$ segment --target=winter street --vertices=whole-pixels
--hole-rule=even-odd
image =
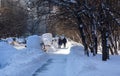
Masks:
[[[0,76],[120,76],[120,0],[0,0]]]
[[[36,72],[32,75],[35,76],[67,76],[65,75],[66,71],[65,73],[66,61],[66,56],[68,55],[61,55],[63,54],[60,55],[50,54],[50,60],[47,60],[49,61],[40,68],[36,70]]]
[[[70,48],[60,48],[62,49],[57,49],[57,51],[51,52],[48,53],[49,57],[48,61],[42,66],[38,69],[37,69],[33,75],[34,76],[66,76],[66,71],[67,61],[67,57],[70,52]],[[69,42],[68,45],[69,46],[71,46]]]
[[[119,66],[120,62],[120,56],[111,56],[109,61],[105,62],[101,61],[101,54],[99,54],[95,57],[92,56],[92,54],[90,54],[90,57],[85,56],[84,53],[84,49],[82,45],[72,41],[73,42],[69,41],[67,44],[67,48],[62,48],[51,50],[52,51],[43,52],[43,50],[35,49],[36,48],[40,48],[35,46],[37,44],[32,44],[39,41],[33,39],[29,41],[34,41],[34,42],[27,44],[28,48],[23,48],[23,46],[16,46],[15,48],[6,43],[2,42],[0,44],[0,53],[2,57],[0,60],[1,64],[0,72],[0,76],[119,76],[120,74],[119,70],[120,70]],[[3,60],[4,57],[4,62]],[[114,72],[113,70],[114,67]],[[9,52],[10,51],[12,52]]]

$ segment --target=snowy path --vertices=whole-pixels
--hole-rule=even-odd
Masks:
[[[47,63],[43,65],[43,66],[36,70],[34,74],[32,75],[35,76],[67,76],[65,75],[66,71],[65,73],[66,61],[67,54],[66,56],[66,54],[49,54],[50,58],[47,62]],[[62,51],[66,51],[68,49],[64,49],[57,51],[60,53],[61,52],[62,53]]]
[[[66,44],[70,47],[58,49],[57,50],[57,51],[52,52],[48,53],[50,58],[47,62],[47,64],[46,62],[43,66],[36,70],[32,76],[66,76],[66,64],[67,56],[70,52],[70,50],[71,46],[70,48],[71,44],[72,43],[68,43]]]

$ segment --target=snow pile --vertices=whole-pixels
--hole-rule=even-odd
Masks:
[[[45,54],[42,50],[34,49],[27,49],[19,51],[19,53],[13,56],[12,61],[11,59],[11,64],[24,64],[28,63],[37,58],[40,56]]]
[[[16,38],[16,41],[19,43],[25,43],[25,38]]]
[[[27,48],[29,48],[40,49],[41,48],[40,44],[41,42],[40,41],[40,37],[36,35],[32,35],[34,36],[29,36],[27,39],[27,45],[26,43]]]
[[[58,37],[54,37],[56,38],[53,38],[52,44],[55,49],[59,48],[58,47]]]
[[[13,42],[13,38],[11,37],[7,38],[6,37],[6,41],[10,44]]]
[[[39,36],[33,35],[35,36],[32,36],[28,37],[27,46],[28,48],[21,49],[19,50],[18,48],[18,50],[14,48],[10,45],[8,45],[8,44],[4,42],[0,43],[0,61],[2,64],[2,66],[4,62],[4,66],[6,64],[9,64],[6,67],[0,69],[0,76],[32,76],[35,72],[38,69],[45,63],[46,63],[48,59],[48,55],[39,48],[41,48],[39,44],[40,43],[39,40],[40,42]],[[8,62],[9,60],[9,63]]]
[[[46,52],[51,52],[56,51],[56,45],[57,47],[56,43],[57,45],[57,41],[53,38],[51,33],[46,33],[42,35],[41,38],[44,46],[43,47]]]
[[[93,56],[89,57],[88,57],[84,55],[84,51],[82,46],[73,46],[71,49],[71,53],[68,55],[67,60],[66,72],[66,76],[119,76],[120,74],[119,69],[120,71],[119,63],[120,65],[120,57],[118,56],[110,56],[111,58],[110,60],[105,62],[106,61],[102,61],[101,56],[102,55],[98,55],[94,57]]]
[[[13,56],[14,55],[17,53],[16,49],[14,48],[10,45],[5,42],[0,42],[0,67],[2,68],[9,64],[9,62]]]
[[[25,50],[21,50],[19,54],[14,55],[14,57],[12,59],[10,64],[8,64],[10,65],[0,70],[0,76],[32,76],[33,73],[45,63],[48,59],[48,55],[43,52],[42,51],[42,50],[31,49],[27,49]]]
[[[83,67],[84,63],[83,61],[80,61],[81,59],[80,58],[84,58],[80,56],[83,56],[83,52],[82,52],[83,50],[82,47],[79,46],[74,46],[70,50],[71,50],[70,54],[68,55],[68,58],[67,58],[66,74],[67,74],[67,76],[79,76],[79,73],[80,71],[82,72],[81,70],[82,70],[82,67]],[[78,51],[79,50],[79,51]],[[82,59],[83,60],[83,59]],[[78,71],[79,71],[79,72]]]
[[[45,46],[46,45],[51,45],[52,41],[52,34],[50,33],[46,33],[42,35],[42,40]]]
[[[34,35],[29,37],[28,36],[27,45],[28,48],[26,48],[19,50],[14,49],[13,47],[4,42],[1,42],[0,45],[0,62],[5,65],[8,64],[6,67],[0,69],[0,76],[57,76],[55,75],[62,76],[119,76],[120,74],[120,65],[119,67],[120,61],[120,56],[110,56],[110,60],[106,61],[106,62],[101,59],[102,58],[101,55],[98,55],[94,57],[92,56],[88,57],[84,55],[84,50],[83,46],[73,41],[68,40],[68,41],[67,45],[69,46],[68,48],[56,49],[52,52],[47,54],[40,49],[41,48],[39,44],[41,43],[41,40],[39,36]],[[70,55],[69,53],[70,51]]]

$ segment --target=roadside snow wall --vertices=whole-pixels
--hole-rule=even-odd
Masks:
[[[17,50],[12,46],[5,42],[0,42],[0,68],[4,68],[7,64],[8,66],[11,59],[17,52]]]

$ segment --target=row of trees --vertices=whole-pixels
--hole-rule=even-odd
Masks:
[[[119,39],[120,30],[119,32],[120,26],[120,24],[118,19],[120,16],[119,12],[116,10],[113,9],[116,7],[110,7],[110,3],[114,1],[101,0],[94,2],[96,1],[92,1],[84,0],[81,2],[81,0],[76,0],[76,2],[75,3],[67,2],[64,5],[62,3],[60,4],[61,6],[62,4],[64,8],[67,4],[68,7],[66,9],[72,10],[70,11],[74,16],[75,18],[76,16],[78,26],[81,34],[82,42],[84,46],[85,50],[85,53],[88,57],[89,55],[88,47],[89,49],[90,47],[90,49],[93,54],[94,57],[97,53],[98,42],[100,44],[101,42],[102,50],[102,60],[107,61],[105,60],[109,59],[109,48],[112,55],[113,54],[118,54],[117,47],[118,46],[117,43],[117,41],[119,45],[120,43],[119,44],[120,37]],[[114,48],[114,50],[111,49]],[[115,34],[116,32],[116,36]]]
[[[89,48],[95,57],[95,54],[96,56],[98,50],[98,46],[102,45],[102,60],[105,61],[108,59],[109,59],[109,52],[110,50],[111,54],[115,54],[118,55],[118,49],[120,49],[120,11],[119,13],[120,9],[119,0],[89,0],[91,1],[87,0],[31,0],[30,3],[32,4],[32,8],[36,8],[37,12],[36,15],[37,13],[38,18],[42,16],[40,15],[46,14],[47,18],[50,19],[53,17],[55,18],[70,19],[77,25],[80,33],[82,44],[83,44],[85,49],[84,50],[86,55],[89,56]],[[41,8],[40,10],[42,4],[46,4],[45,7],[46,5],[48,9],[41,12]],[[55,6],[58,8],[53,11],[53,7]]]
[[[27,14],[26,9],[25,9],[21,6],[19,2],[16,1],[16,2],[12,0],[7,0],[9,1],[5,1],[4,4],[1,4],[0,11],[0,38],[3,37],[18,36],[20,36],[24,34],[27,23]]]
[[[76,27],[78,28],[79,34],[81,38],[81,40],[80,42],[84,45],[84,49],[85,55],[89,56],[89,48],[93,55],[94,56],[96,55],[98,50],[98,46],[101,46],[102,48],[102,60],[107,61],[105,60],[109,59],[109,53],[118,55],[118,49],[120,49],[120,4],[119,6],[120,2],[119,0],[26,0],[26,6],[25,8],[20,5],[19,2],[12,2],[8,0],[8,3],[9,5],[0,9],[0,33],[0,37],[7,36],[13,36],[20,35],[24,34],[25,31],[27,31],[31,34],[35,34],[36,30],[38,30],[40,24],[42,23],[41,30],[42,31],[46,32],[48,24],[50,28],[49,29],[55,30],[57,29],[56,26],[52,26],[52,25],[57,24],[63,24],[67,25],[68,29],[72,29]],[[17,0],[19,1],[21,0]]]

